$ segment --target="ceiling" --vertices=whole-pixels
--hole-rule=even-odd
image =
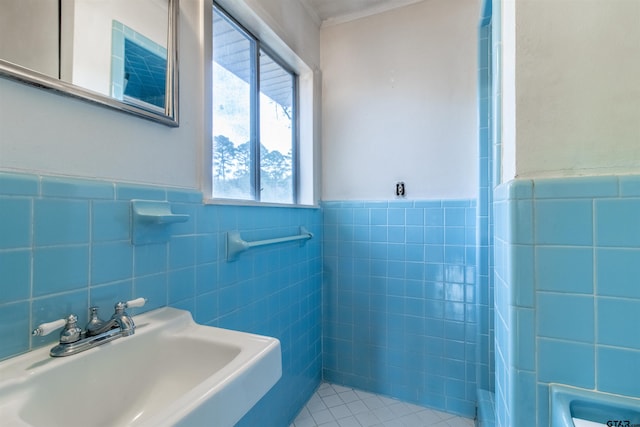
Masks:
[[[419,2],[424,0],[300,0],[315,20],[324,26],[337,24],[368,16],[411,4]]]

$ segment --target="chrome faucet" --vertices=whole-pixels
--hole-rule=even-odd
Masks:
[[[135,330],[134,320],[126,313],[125,308],[141,307],[146,303],[146,299],[139,298],[125,302],[119,302],[114,306],[115,312],[108,321],[101,320],[98,316],[98,307],[90,307],[90,319],[84,331],[77,326],[77,316],[72,314],[63,319],[52,322],[42,324],[32,332],[32,336],[44,336],[64,326],[60,334],[59,344],[53,347],[50,351],[51,357],[62,357],[75,354],[116,339],[134,334]]]

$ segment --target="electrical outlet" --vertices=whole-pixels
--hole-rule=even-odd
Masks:
[[[397,182],[396,185],[395,189],[395,193],[396,197],[400,197],[402,198],[406,197],[405,187],[405,183],[403,182]]]

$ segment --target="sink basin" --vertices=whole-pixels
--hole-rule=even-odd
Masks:
[[[63,427],[114,426],[199,426],[232,427],[281,377],[281,349],[278,339],[196,324],[189,312],[166,307],[134,317],[137,328],[134,334],[72,356],[61,358],[49,358],[49,348],[42,348],[0,363],[0,418],[3,426]]]
[[[551,427],[564,427],[631,426],[640,425],[640,398],[617,395],[593,390],[589,390],[558,384],[550,384]]]

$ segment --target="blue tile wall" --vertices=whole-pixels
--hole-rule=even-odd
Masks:
[[[30,332],[37,324],[57,319],[73,311],[85,323],[89,305],[100,305],[106,312],[115,301],[141,297],[149,298],[147,305],[136,313],[169,305],[190,310],[198,323],[274,336],[280,339],[283,353],[283,376],[273,389],[239,422],[239,426],[281,426],[289,424],[319,384],[321,376],[322,215],[320,209],[203,205],[201,192],[89,180],[6,173],[0,173],[0,337],[0,360],[54,342],[56,334],[31,338]],[[131,198],[169,200],[174,212],[189,213],[191,217],[187,223],[173,226],[169,243],[132,246],[130,242],[130,202]],[[247,240],[297,234],[301,224],[316,236],[303,246],[294,243],[254,249],[241,255],[231,264],[225,260],[225,232],[238,229]]]
[[[324,378],[330,381],[380,393],[416,403],[472,417],[475,413],[476,391],[476,294],[476,200],[436,200],[432,201],[344,201],[323,203],[324,227],[323,366]]]
[[[479,28],[478,53],[478,69],[479,135],[479,187],[477,207],[477,234],[476,257],[477,265],[476,276],[477,290],[476,305],[477,325],[476,354],[477,364],[476,379],[478,388],[490,392],[494,391],[494,311],[493,303],[494,285],[494,239],[493,234],[494,214],[491,208],[493,201],[493,188],[497,180],[497,173],[496,154],[494,148],[493,98],[494,85],[493,78],[492,0],[483,1],[481,24]]]
[[[496,423],[501,426],[524,425],[547,426],[549,417],[548,396],[549,384],[555,382],[640,398],[640,388],[632,373],[640,371],[640,337],[636,329],[640,321],[640,292],[637,284],[640,256],[640,223],[637,218],[640,210],[640,195],[637,191],[638,176],[604,176],[596,177],[518,180],[497,187],[494,193],[496,226],[496,291],[495,300],[496,322]],[[530,233],[535,237],[531,242],[521,239]],[[527,201],[524,210],[515,206]]]

